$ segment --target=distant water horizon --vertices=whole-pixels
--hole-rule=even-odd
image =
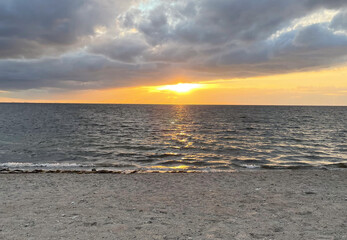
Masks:
[[[173,105],[178,106],[176,105],[189,106],[258,106],[285,107],[347,107],[347,104],[342,105],[342,104],[333,105],[311,104],[198,104],[188,103],[184,104],[166,103],[118,103],[96,102],[85,102],[87,103],[81,102],[1,102],[0,100],[0,104],[48,104],[69,105],[160,105],[158,106],[165,105]]]
[[[119,172],[135,171],[142,172],[211,172],[266,169],[314,169],[318,168],[331,169],[347,168],[347,106],[235,105],[204,105],[143,104],[30,103],[0,103],[0,169],[17,170],[73,170],[80,171],[103,170]]]

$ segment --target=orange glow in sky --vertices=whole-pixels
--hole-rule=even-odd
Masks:
[[[179,84],[171,85],[167,85],[155,87],[153,87],[154,92],[155,91],[171,91],[177,93],[187,93],[195,89],[199,89],[204,88],[207,86],[203,84],[181,83],[177,83]]]
[[[333,68],[318,71],[304,72],[250,78],[236,79],[218,79],[211,81],[192,83],[182,83],[167,85],[152,85],[122,88],[115,88],[92,90],[85,90],[53,93],[42,90],[34,90],[21,93],[20,91],[14,96],[9,92],[3,91],[0,95],[0,101],[5,102],[36,102],[69,103],[109,103],[132,104],[215,104],[250,105],[347,105],[347,66],[343,67]],[[28,99],[29,95],[34,97]]]

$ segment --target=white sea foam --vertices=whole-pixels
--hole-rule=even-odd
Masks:
[[[245,167],[243,168],[254,169],[259,168],[261,167],[253,164],[242,164],[239,166]]]
[[[8,162],[4,163],[0,163],[0,167],[13,168],[54,168],[58,169],[63,168],[76,168],[93,167],[93,165],[84,165],[76,163],[40,163],[22,162]]]

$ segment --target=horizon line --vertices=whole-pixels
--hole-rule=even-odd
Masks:
[[[304,104],[300,105],[296,104],[192,104],[166,103],[100,103],[94,102],[88,103],[70,102],[72,103],[66,102],[0,102],[0,104],[62,104],[71,105],[75,104],[82,105],[177,105],[198,106],[280,106],[305,107],[347,107],[347,105],[326,105]]]

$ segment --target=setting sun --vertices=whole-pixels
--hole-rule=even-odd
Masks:
[[[204,87],[204,84],[195,84],[183,83],[179,83],[175,85],[167,85],[156,87],[155,90],[162,91],[172,91],[178,93],[186,93],[191,91],[195,89],[202,88]]]

